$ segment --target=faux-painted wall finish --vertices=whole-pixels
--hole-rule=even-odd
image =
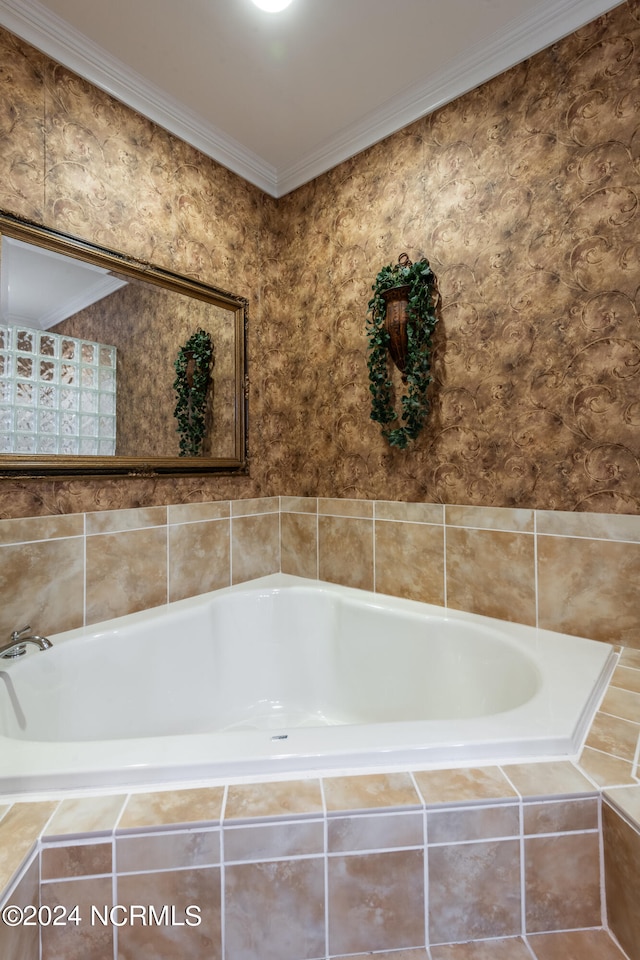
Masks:
[[[282,492],[338,491],[345,496],[628,513],[640,511],[640,328],[638,320],[640,261],[638,198],[640,194],[640,4],[628,3],[553,47],[358,156],[279,202],[281,259],[273,271],[273,299],[287,307],[267,330],[271,357],[288,338],[286,376],[266,381],[261,415],[265,439],[300,438],[281,452],[290,458],[280,468]],[[426,254],[438,278],[443,301],[437,339],[432,418],[411,453],[391,452],[362,414],[369,400],[362,339],[364,310],[376,272],[405,250],[413,260]]]
[[[0,516],[18,516],[209,499],[280,494],[410,500],[620,513],[640,513],[640,366],[638,200],[640,193],[640,3],[632,0],[541,53],[276,202],[10,36],[1,35],[4,78],[0,119],[0,206],[249,297],[250,450],[252,478],[2,483]],[[375,274],[404,251],[431,259],[443,299],[436,346],[432,416],[420,439],[406,452],[390,450],[370,419],[364,318]]]

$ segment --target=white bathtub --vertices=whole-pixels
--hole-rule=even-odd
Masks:
[[[575,754],[613,667],[615,654],[609,645],[419,603],[279,574],[89,627],[51,636],[53,648],[42,653],[33,647],[18,661],[0,660],[0,794],[198,780],[308,774],[313,772],[489,763]]]

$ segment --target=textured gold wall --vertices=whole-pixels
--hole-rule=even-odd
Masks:
[[[261,226],[273,201],[255,188],[163,130],[80,79],[8,33],[0,30],[0,208],[249,298],[250,319],[258,321],[263,236],[270,250],[270,234]],[[257,486],[250,478],[204,478],[121,479],[57,481],[0,481],[0,516],[15,517],[250,496]]]
[[[0,206],[250,298],[249,373],[251,478],[2,483],[0,516],[18,516],[221,498],[279,494],[414,500],[623,513],[640,513],[640,367],[638,201],[640,195],[638,77],[640,4],[632,0],[547,50],[276,202],[7,34],[0,34],[3,77],[0,117]],[[391,451],[370,419],[365,336],[366,306],[375,274],[402,252],[430,258],[444,298],[437,338],[432,418],[410,451]]]
[[[271,463],[281,492],[627,513],[640,511],[640,368],[639,283],[640,109],[639,88],[640,5],[633,1],[285,198],[279,205],[281,258],[273,270],[270,297],[283,308],[264,329],[264,355],[274,360],[264,368],[261,413],[266,440],[283,454]],[[375,273],[405,250],[414,259],[426,254],[438,277],[443,300],[437,343],[432,420],[410,453],[392,451],[362,414],[368,403],[363,337],[365,308]],[[287,342],[286,364],[279,356],[279,344]],[[294,440],[284,449],[279,439],[285,435]]]

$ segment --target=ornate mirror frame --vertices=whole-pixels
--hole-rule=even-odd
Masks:
[[[85,477],[122,475],[147,477],[217,474],[242,474],[248,472],[246,444],[247,424],[247,390],[246,347],[248,303],[246,299],[66,234],[29,222],[0,210],[0,235],[12,238],[104,268],[214,305],[229,312],[229,322],[234,326],[234,396],[232,456],[222,457],[181,457],[177,456],[146,457],[86,455],[0,453],[0,478]],[[175,357],[167,357],[168,375],[173,379]]]

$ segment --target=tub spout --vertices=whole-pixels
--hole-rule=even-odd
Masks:
[[[23,635],[32,629],[30,625],[27,625],[20,630],[15,630],[11,633],[10,638],[8,643],[0,647],[0,657],[4,659],[11,659],[19,657],[26,653],[26,644],[31,643],[35,645],[41,650],[45,650],[53,647],[51,642],[48,638],[35,634]]]

